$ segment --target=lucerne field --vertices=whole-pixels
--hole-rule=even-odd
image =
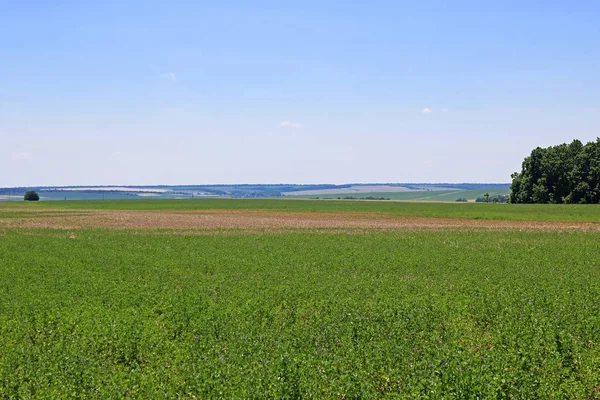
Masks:
[[[196,200],[77,201],[0,204],[0,398],[199,398],[349,399],[353,398],[514,399],[552,398],[579,399],[600,398],[600,213],[595,206],[423,203],[319,200]]]

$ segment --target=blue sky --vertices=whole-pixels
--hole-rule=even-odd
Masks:
[[[312,1],[292,2],[270,1],[35,1],[2,3],[0,22],[0,186],[39,185],[247,183],[448,182],[507,182],[533,147],[560,144],[577,138],[585,142],[600,136],[600,3],[596,1],[506,1],[500,2],[462,1]]]

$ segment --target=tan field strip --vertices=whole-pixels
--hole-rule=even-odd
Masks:
[[[4,218],[0,211],[0,229],[93,229],[97,228],[112,229],[144,230],[163,229],[187,231],[200,231],[230,229],[241,230],[271,230],[280,231],[304,229],[347,230],[391,230],[395,231],[457,229],[549,230],[575,230],[600,231],[600,224],[584,222],[503,221],[448,218],[417,218],[395,217],[378,213],[345,213],[285,212],[262,210],[211,210],[189,211],[133,211],[111,210],[83,210],[63,211],[44,210],[23,212],[26,216]]]

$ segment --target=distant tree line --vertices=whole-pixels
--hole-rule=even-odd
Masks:
[[[509,195],[496,195],[490,196],[490,195],[486,193],[486,195],[479,197],[476,198],[475,202],[479,203],[483,202],[488,203],[490,202],[495,203],[507,203],[509,200]]]
[[[504,195],[505,194],[495,195],[490,195],[489,193],[485,193],[484,195],[476,198],[474,202],[481,203],[505,203],[509,202],[509,196],[508,194]],[[468,198],[459,198],[455,200],[457,201],[455,202],[468,202]]]
[[[391,198],[379,197],[369,196],[365,197],[361,197],[347,196],[347,197],[327,198],[323,198],[324,200],[328,199],[347,200],[391,200]],[[321,199],[318,197],[313,197],[315,198],[310,198],[313,199]]]
[[[600,137],[595,141],[583,145],[578,139],[569,144],[563,144],[546,148],[537,147],[523,162],[521,172],[512,173],[510,203],[600,203]]]

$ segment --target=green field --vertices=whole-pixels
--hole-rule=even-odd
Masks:
[[[473,200],[484,196],[485,192],[492,196],[510,194],[510,190],[445,190],[423,191],[386,192],[354,192],[335,194],[321,194],[297,196],[291,195],[286,197],[299,198],[305,198],[334,199],[349,197],[364,198],[369,197],[380,198],[384,198],[392,200],[419,201],[433,201],[454,202],[459,198],[464,198],[469,200]]]
[[[344,212],[377,213],[398,217],[464,218],[469,219],[530,221],[581,221],[600,222],[600,205],[559,205],[509,204],[399,202],[357,201],[281,199],[206,199],[160,200],[121,200],[87,201],[16,202],[0,202],[0,219],[15,213],[22,216],[24,211],[35,210],[123,210],[158,211],[227,210],[262,210],[286,212],[330,212],[337,213]]]
[[[3,214],[30,218],[33,207],[50,215],[58,205],[63,211],[86,208],[161,210],[251,209],[303,212],[377,212],[391,215],[553,221],[600,221],[598,206],[539,206],[266,200],[138,201],[72,202],[1,205],[0,217],[0,398],[346,398],[521,398],[587,399],[600,397],[600,235],[595,231],[448,230],[338,233],[290,232],[270,234],[232,230],[194,234],[174,231],[99,229],[10,229],[1,227]]]

